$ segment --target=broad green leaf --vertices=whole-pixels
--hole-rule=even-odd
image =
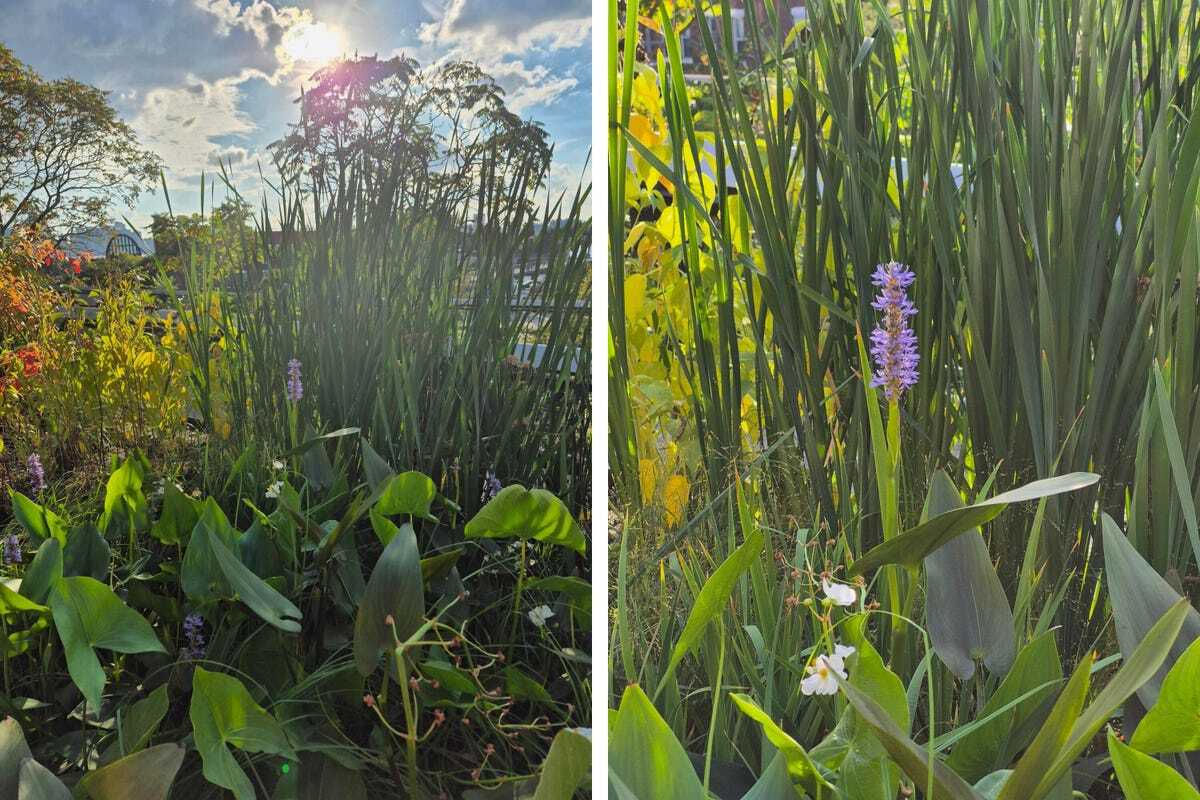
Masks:
[[[18,789],[16,795],[16,800],[71,800],[71,793],[64,783],[48,769],[31,758],[27,758],[21,763],[18,773]]]
[[[979,719],[997,715],[968,734],[955,744],[947,761],[948,766],[969,782],[977,781],[1009,764],[1012,757],[1029,743],[1026,739],[1018,738],[1020,731],[1027,728],[1027,723],[1056,688],[1051,683],[1062,680],[1062,669],[1053,631],[1048,631],[1027,644],[1019,651],[1012,668],[975,717]],[[1034,693],[1006,711],[995,713],[1030,692]]]
[[[564,546],[581,553],[585,553],[586,543],[583,531],[560,499],[544,489],[528,489],[515,484],[504,488],[481,509],[465,526],[464,534],[468,538],[530,539]]]
[[[1131,653],[1145,637],[1153,625],[1173,606],[1179,602],[1180,596],[1136,551],[1114,520],[1106,514],[1101,514],[1105,575],[1118,642],[1123,653]],[[1168,659],[1155,675],[1139,688],[1138,695],[1144,707],[1152,708],[1156,702],[1160,687],[1170,667],[1191,643],[1200,637],[1200,615],[1193,609],[1188,609],[1181,634],[1172,646]]]
[[[79,785],[92,800],[126,800],[135,796],[140,800],[166,800],[173,782],[182,764],[185,754],[184,747],[174,743],[166,743],[128,755],[84,776]]]
[[[237,678],[196,667],[193,677],[191,705],[189,713],[196,747],[202,759],[204,777],[210,782],[232,791],[238,800],[254,800],[256,796],[253,786],[229,748],[234,747],[250,753],[265,753],[284,756],[295,761],[296,755],[282,728],[273,716],[256,704],[247,689]]]
[[[376,491],[386,483],[395,473],[389,463],[378,454],[364,437],[361,441],[362,458],[364,473],[371,491]]]
[[[1200,794],[1183,776],[1166,764],[1119,741],[1110,727],[1107,733],[1108,749],[1114,770],[1126,800],[1200,800]]]
[[[835,675],[848,700],[860,717],[871,729],[892,758],[918,786],[924,788],[932,775],[933,796],[928,800],[978,800],[978,796],[970,786],[934,756],[931,763],[928,750],[912,741],[885,710],[869,696],[853,686],[847,681]]]
[[[418,671],[429,680],[438,682],[442,688],[471,695],[479,693],[480,688],[467,672],[448,663],[430,660],[421,663],[418,667]]]
[[[504,670],[506,688],[504,692],[516,699],[537,701],[551,706],[555,702],[541,683],[515,666],[509,665]]]
[[[1030,800],[1038,796],[1034,793],[1042,777],[1051,767],[1058,754],[1067,743],[1073,726],[1081,713],[1088,689],[1093,658],[1089,653],[1078,666],[1062,692],[1058,697],[1049,715],[1005,782],[998,796],[998,800]]]
[[[997,517],[1011,504],[1059,494],[1091,486],[1099,480],[1098,474],[1077,472],[1036,481],[969,506],[964,506],[932,517],[919,525],[874,548],[851,565],[850,575],[864,574],[887,564],[900,564],[915,570],[926,556],[953,539]]]
[[[116,735],[113,742],[100,757],[100,763],[107,764],[135,753],[146,747],[169,709],[169,700],[165,682],[147,696],[127,708],[122,708],[117,711]]]
[[[801,800],[801,796],[794,786],[789,772],[786,758],[782,752],[777,752],[766,769],[759,777],[748,792],[740,800]]]
[[[626,688],[610,729],[609,742],[609,766],[620,787],[628,796],[642,800],[705,800],[704,789],[685,750],[639,686],[632,684]]]
[[[1014,619],[1004,589],[994,568],[979,529],[975,528],[948,541],[925,557],[926,585],[937,590],[927,592],[926,610],[928,630],[933,647],[938,656],[960,680],[969,680],[974,674],[977,661],[982,661],[994,675],[1005,675],[1015,656]],[[963,505],[957,489],[945,471],[936,470],[931,481],[922,517],[922,521],[960,509]]]
[[[48,539],[56,539],[60,546],[65,546],[68,532],[66,523],[51,510],[35,502],[21,493],[10,488],[9,493],[13,515],[28,534],[32,544],[39,546]]]
[[[149,623],[135,611],[127,607],[107,585],[88,577],[79,576],[61,579],[52,589],[48,601],[56,628],[63,645],[71,678],[83,694],[90,708],[99,710],[106,677],[95,651],[99,648],[125,653],[166,652]]]
[[[750,566],[758,556],[764,544],[765,536],[761,531],[756,530],[747,535],[745,540],[717,569],[707,580],[697,596],[687,621],[674,646],[667,668],[659,685],[660,689],[673,674],[681,659],[697,646],[707,626],[721,615],[740,577]]]
[[[110,475],[107,482],[103,510],[98,526],[106,537],[125,537],[149,528],[148,503],[142,488],[147,468],[146,460],[139,454],[129,455]]]
[[[0,724],[0,800],[9,800],[16,797],[20,765],[24,760],[33,758],[20,725],[13,717],[6,717]]]
[[[151,528],[151,535],[162,543],[185,545],[199,518],[201,503],[184,493],[171,480],[165,480],[163,488],[162,507],[158,518]]]
[[[369,515],[372,524],[372,528],[382,545],[386,548],[399,531],[398,527],[375,508],[372,508]]]
[[[1075,719],[1069,738],[1056,754],[1050,766],[1034,776],[1038,781],[1034,796],[1042,796],[1054,787],[1070,768],[1072,763],[1089,744],[1114,711],[1119,706],[1153,675],[1166,658],[1180,630],[1189,607],[1182,599],[1157,621],[1143,640],[1085,710]],[[1004,798],[1014,800],[1024,795],[1007,793],[1007,786]],[[1019,772],[1029,750],[1015,769]],[[1042,730],[1053,723],[1053,713]],[[1079,667],[1090,666],[1090,657]],[[1036,737],[1031,749],[1038,744]]]
[[[861,800],[891,800],[895,797],[899,782],[899,775],[875,733],[852,708],[848,708],[845,715],[836,728],[846,745],[839,764],[840,774],[838,784],[842,791]],[[847,641],[857,649],[848,661],[849,684],[874,700],[891,718],[901,732],[908,734],[910,727],[909,707],[904,682],[885,665],[882,658],[866,636],[867,614],[858,614],[846,620],[843,626]]]
[[[305,752],[301,754],[298,800],[325,800],[330,797],[339,800],[367,800],[366,787],[361,773],[339,763],[331,757],[319,752]]]
[[[45,603],[51,589],[63,576],[63,555],[62,546],[57,539],[51,538],[42,542],[23,577],[19,589],[21,595],[37,603]]]
[[[457,563],[464,551],[461,547],[449,551],[425,558],[421,560],[421,570],[423,581],[428,584],[446,576]]]
[[[1002,769],[990,773],[982,778],[974,784],[974,788],[981,796],[985,800],[997,800],[999,794],[1008,778],[1012,774],[1012,769]]]
[[[219,534],[202,518],[192,533],[185,555],[181,578],[182,585],[189,597],[201,601],[215,596],[240,600],[262,619],[280,630],[291,633],[300,633],[302,613],[296,606],[243,564]]]
[[[591,765],[591,739],[575,729],[565,729],[559,731],[552,742],[550,749],[542,766],[541,773],[533,800],[565,800],[572,797],[577,789],[589,776]]]
[[[1187,649],[1170,670],[1162,684],[1157,700],[1138,724],[1130,740],[1130,746],[1146,753],[1178,753],[1200,749],[1200,640],[1196,640]]]
[[[817,797],[827,794],[833,795],[833,787],[822,775],[805,750],[777,724],[747,695],[739,693],[731,693],[730,698],[742,713],[759,724],[765,737],[786,759],[787,769],[793,781],[802,787],[810,796]]]
[[[433,520],[430,509],[436,493],[433,481],[425,474],[415,471],[409,471],[390,477],[385,484],[375,506],[385,516],[408,515]]]
[[[0,616],[8,617],[17,613],[32,613],[43,614],[49,611],[48,607],[41,605],[11,589],[5,583],[0,583]]]
[[[88,522],[70,532],[63,554],[63,573],[65,577],[86,576],[103,581],[108,577],[111,549],[96,527]]]
[[[421,625],[424,617],[424,597],[419,554],[415,534],[411,525],[405,523],[386,546],[372,572],[356,616],[354,642],[354,653],[358,671],[365,677],[376,670],[380,650],[394,646],[392,627],[386,624],[386,618],[391,615],[395,624],[396,634],[402,642]]]

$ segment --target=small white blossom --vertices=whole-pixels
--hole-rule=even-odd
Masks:
[[[854,648],[849,646],[837,645],[833,654],[818,656],[811,665],[807,668],[808,676],[801,681],[801,690],[804,695],[809,696],[816,694],[821,695],[831,695],[836,693],[838,689],[838,684],[834,674],[844,679],[848,677],[845,668],[845,659],[854,652]]]
[[[273,469],[277,471],[282,471],[285,467],[285,463],[277,459],[272,461],[272,465]]]
[[[856,600],[857,595],[855,589],[847,585],[838,583],[832,583],[825,579],[822,579],[821,586],[826,597],[836,605],[841,606],[848,606],[853,604]]]
[[[268,499],[275,499],[279,497],[282,487],[282,481],[276,481],[267,488],[265,495]]]
[[[528,617],[533,624],[539,628],[543,628],[548,620],[555,615],[548,605],[542,605],[533,609],[528,612]]]

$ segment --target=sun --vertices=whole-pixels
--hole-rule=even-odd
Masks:
[[[323,64],[337,58],[343,51],[343,37],[341,32],[321,22],[310,22],[291,28],[285,33],[282,43],[283,49],[293,61],[315,64]]]

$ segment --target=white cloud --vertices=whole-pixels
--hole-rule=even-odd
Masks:
[[[212,167],[216,157],[230,148],[221,148],[214,140],[221,137],[252,134],[257,128],[253,120],[239,108],[241,75],[213,82],[192,79],[183,87],[159,87],[147,92],[141,109],[131,122],[143,144],[161,156],[170,174],[179,177],[190,177]]]
[[[546,66],[540,65],[528,66],[521,60],[514,61],[497,61],[483,65],[485,69],[506,92],[506,104],[514,113],[523,114],[529,107],[549,105],[578,85],[578,80],[573,77],[553,74]]]
[[[434,20],[420,26],[418,36],[427,45],[458,47],[477,59],[479,54],[489,54],[493,57],[527,51],[535,47],[552,50],[580,47],[587,42],[591,27],[591,4],[585,0],[562,0],[556,3],[548,3],[538,0],[442,0],[441,4],[427,1],[423,4]]]

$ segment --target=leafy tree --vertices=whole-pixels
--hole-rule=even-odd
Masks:
[[[335,62],[313,73],[314,85],[299,97],[300,119],[289,135],[270,146],[278,164],[286,176],[308,175],[316,191],[331,194],[358,185],[371,196],[391,199],[402,205],[429,202],[453,205],[471,198],[482,181],[516,190],[521,201],[544,182],[553,151],[546,133],[537,122],[523,120],[505,106],[502,88],[476,64],[463,61],[449,62],[424,71],[415,60],[400,55],[384,61],[369,55]]]
[[[110,204],[120,202],[131,208],[142,190],[152,187],[160,172],[160,162],[156,155],[140,147],[131,128],[118,118],[104,91],[71,79],[47,81],[14,56],[10,50],[0,44],[0,237],[8,234],[18,225],[53,227],[63,233],[80,226],[104,221]]]

